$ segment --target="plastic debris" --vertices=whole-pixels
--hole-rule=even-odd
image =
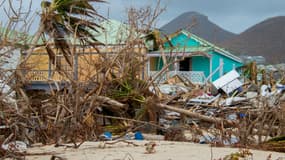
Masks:
[[[9,151],[15,152],[19,152],[22,153],[27,151],[27,144],[21,141],[15,141],[11,142],[7,144],[2,144],[2,149]]]
[[[100,139],[105,140],[112,140],[112,133],[110,132],[104,132],[100,137]]]
[[[144,138],[141,132],[137,131],[136,133],[135,131],[134,138],[136,140],[144,140]]]

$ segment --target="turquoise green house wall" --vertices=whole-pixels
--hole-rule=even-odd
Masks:
[[[223,68],[222,73],[220,73],[218,70],[212,77],[212,79],[213,81],[219,78],[220,76],[220,74],[223,74],[222,75],[232,70],[233,69],[240,67],[244,64],[243,63],[236,61],[227,57],[216,51],[212,51],[208,52],[212,55],[212,70],[213,72],[220,66],[221,60],[223,64]]]
[[[208,57],[198,56],[194,56],[191,58],[192,70],[195,71],[203,71],[205,75],[205,77],[208,77],[210,73],[210,59]]]

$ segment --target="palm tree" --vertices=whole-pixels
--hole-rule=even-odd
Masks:
[[[104,18],[100,15],[99,15],[91,4],[91,2],[106,2],[103,0],[54,0],[50,1],[44,0],[41,4],[42,10],[40,24],[40,26],[33,39],[30,47],[28,51],[27,50],[27,55],[23,62],[28,59],[31,54],[36,46],[37,43],[41,37],[45,38],[47,36],[54,42],[55,48],[57,48],[65,58],[67,62],[71,65],[71,62],[68,56],[71,55],[71,51],[69,43],[67,39],[71,37],[74,37],[80,40],[80,42],[89,44],[93,45],[92,44],[97,40],[92,37],[92,32],[97,32],[98,27],[101,28],[96,22],[92,22],[92,18]],[[55,60],[55,54],[49,45],[47,43],[46,48],[47,52],[52,63],[54,64]]]

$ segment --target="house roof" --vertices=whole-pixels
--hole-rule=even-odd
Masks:
[[[103,28],[96,28],[98,32],[96,32],[92,30],[90,30],[90,32],[92,35],[98,42],[96,42],[92,39],[89,37],[82,37],[82,39],[86,39],[87,38],[92,42],[100,44],[111,45],[115,45],[124,44],[127,39],[128,27],[127,25],[116,20],[111,19],[107,19],[100,23],[99,26]],[[72,35],[64,39],[68,40],[71,44],[76,45],[81,45],[80,38],[74,38]]]
[[[206,44],[206,45],[211,47],[214,48],[215,51],[217,51],[223,55],[232,59],[241,63],[242,63],[242,60],[238,57],[232,54],[228,51],[223,48],[217,46],[197,36],[196,35],[189,32],[185,30],[182,30],[182,33],[184,33],[188,35],[188,36],[192,36],[193,39],[198,41],[199,42],[203,43],[201,44]]]
[[[99,44],[110,45],[118,45],[125,44],[125,43],[128,39],[130,33],[128,25],[113,19],[107,19],[100,23],[99,26],[103,28],[96,28],[98,32],[96,32],[92,30],[90,32],[93,36],[99,43]],[[72,44],[79,45],[80,43],[79,38],[74,39],[74,37],[71,36],[65,40],[69,40]],[[94,40],[90,38],[90,42]],[[85,38],[87,37],[83,37],[83,39]]]
[[[90,31],[93,36],[98,42],[97,41],[98,44],[111,45],[120,45],[125,44],[128,39],[130,34],[132,34],[135,36],[138,34],[130,32],[130,27],[126,24],[116,20],[112,19],[108,19],[103,21],[98,25],[102,27],[103,28],[96,28],[98,32],[92,31]],[[0,26],[0,36],[3,35],[7,35],[4,38],[12,40],[12,41],[20,37],[26,36],[26,38],[22,38],[21,44],[29,44],[31,43],[33,39],[33,35],[28,35],[28,33],[23,33],[16,31],[8,31],[3,27]],[[73,35],[72,35],[65,38],[70,43],[74,45],[82,45],[80,42],[80,38],[74,38]],[[44,44],[44,43],[41,38],[36,44],[40,46]],[[54,43],[51,39],[48,43],[52,44]],[[90,38],[90,42],[91,40],[93,43],[93,39]],[[83,37],[84,38],[82,39],[87,38],[89,37]],[[0,37],[0,41],[2,37]]]
[[[188,47],[178,48],[178,50],[180,50],[184,48],[186,49],[183,51],[187,52],[187,50],[186,48],[194,48],[198,49],[207,48],[209,50],[214,50],[221,54],[222,55],[229,58],[241,63],[242,63],[242,59],[232,54],[228,51],[223,48],[217,46],[201,38],[196,35],[189,32],[185,30],[180,30],[176,32],[169,35],[169,37],[170,39],[180,34],[181,33],[187,36],[188,37],[190,37],[200,43],[202,47]],[[169,50],[171,49],[167,49],[165,50]],[[189,49],[190,51],[192,50],[190,49]]]
[[[125,43],[129,36],[129,26],[116,20],[110,19],[102,22],[100,25],[103,29],[99,28],[98,29],[98,33],[94,32],[94,37],[100,42],[104,44],[109,45],[125,44]]]

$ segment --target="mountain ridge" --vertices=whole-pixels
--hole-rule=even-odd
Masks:
[[[277,16],[266,19],[250,27],[244,31],[239,34],[236,34],[226,30],[209,20],[208,17],[200,13],[191,11],[192,12],[186,12],[178,16],[160,28],[163,33],[169,34],[174,32],[180,29],[185,29],[198,36],[208,41],[235,53],[238,55],[261,56],[265,57],[268,63],[279,63],[285,61],[285,16]]]
[[[218,43],[226,40],[231,38],[237,34],[233,33],[223,29],[221,27],[214,23],[209,20],[208,17],[200,13],[193,11],[189,12],[187,12],[183,13],[166,24],[161,27],[160,29],[163,33],[168,34],[172,33],[180,29],[185,29],[191,32],[192,33],[197,35],[213,43]]]
[[[241,54],[253,56],[261,56],[265,57],[266,61],[270,63],[280,63],[285,61],[285,16],[277,16],[266,19],[263,21],[254,25],[238,35],[219,44],[227,49]]]

